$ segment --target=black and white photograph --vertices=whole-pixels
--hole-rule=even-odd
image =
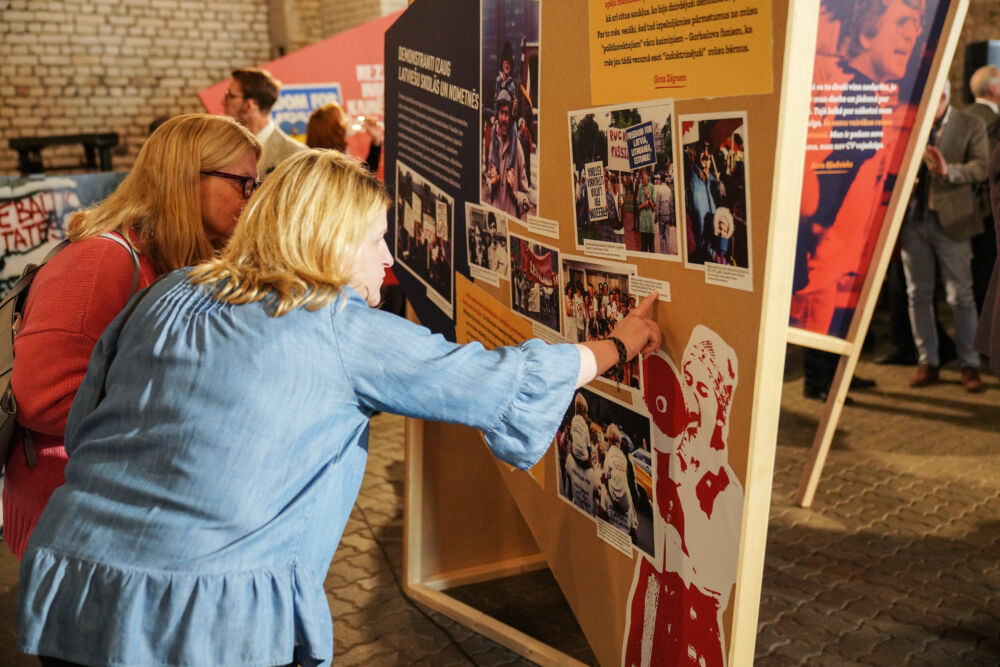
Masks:
[[[490,272],[500,278],[509,279],[510,273],[510,255],[508,235],[508,215],[489,208],[466,202],[466,217],[468,261],[471,270],[478,273],[473,267]]]
[[[397,160],[396,179],[396,229],[395,261],[410,270],[427,288],[429,298],[451,316],[453,300],[453,252],[454,202],[452,198],[402,162]]]

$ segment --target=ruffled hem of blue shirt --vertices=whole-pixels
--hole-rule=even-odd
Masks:
[[[32,624],[19,633],[18,648],[25,653],[84,663],[123,666],[207,665],[241,667],[287,665],[295,657],[303,667],[326,665],[332,659],[333,633],[328,604],[319,576],[302,565],[213,575],[145,571],[94,563],[30,546],[21,567],[21,580],[29,584],[20,591],[19,607],[30,601],[31,609],[20,608],[18,613],[47,618],[45,623]],[[94,636],[104,638],[100,646],[88,645]]]

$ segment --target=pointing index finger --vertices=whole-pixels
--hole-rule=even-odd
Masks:
[[[646,317],[648,312],[659,296],[658,292],[654,290],[645,297],[632,312],[642,317]]]

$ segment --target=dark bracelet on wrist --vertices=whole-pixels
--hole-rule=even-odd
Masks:
[[[617,366],[624,367],[628,359],[626,347],[622,341],[618,337],[610,336],[604,339],[613,342],[617,350],[619,358]]]

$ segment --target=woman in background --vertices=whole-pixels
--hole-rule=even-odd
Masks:
[[[346,154],[348,150],[347,140],[349,128],[348,120],[340,104],[332,102],[313,111],[310,116],[307,125],[306,144],[311,148],[321,148],[337,150]],[[377,121],[369,117],[358,118],[359,130],[363,129],[370,137],[369,152],[364,164],[374,173],[378,171],[384,132]]]
[[[313,111],[310,116],[307,126],[306,144],[310,147],[337,150],[347,155],[348,120],[340,104],[332,102]],[[386,269],[381,292],[381,305],[382,309],[404,317],[406,304],[404,292],[391,269]],[[378,173],[383,140],[383,131],[379,123],[369,117],[365,117],[358,127],[369,134],[370,140],[368,155],[363,164],[373,173]]]
[[[227,117],[192,114],[167,120],[148,138],[128,175],[105,201],[88,210],[75,213],[67,224],[70,243],[37,272],[25,305],[23,328],[16,336],[12,386],[19,408],[17,417],[21,438],[7,463],[3,489],[3,536],[14,555],[21,559],[29,537],[53,490],[62,484],[67,455],[62,443],[67,417],[98,338],[136,290],[148,285],[161,273],[208,259],[226,242],[247,199],[257,187],[256,161],[261,148],[251,132]]]
[[[116,320],[101,338],[67,424],[67,483],[54,493],[24,556],[19,591],[19,648],[26,653],[87,665],[327,665],[333,657],[331,617],[323,581],[362,482],[367,454],[369,417],[377,410],[480,428],[493,454],[523,469],[533,466],[548,448],[576,388],[614,364],[659,348],[660,330],[646,315],[656,298],[655,292],[613,331],[614,340],[552,346],[539,340],[488,350],[478,343],[460,346],[413,323],[375,309],[384,269],[393,263],[384,240],[388,199],[383,186],[359,163],[334,151],[310,150],[287,159],[269,177],[241,217],[234,236],[220,256],[196,268],[176,271],[145,293],[130,315]]]

